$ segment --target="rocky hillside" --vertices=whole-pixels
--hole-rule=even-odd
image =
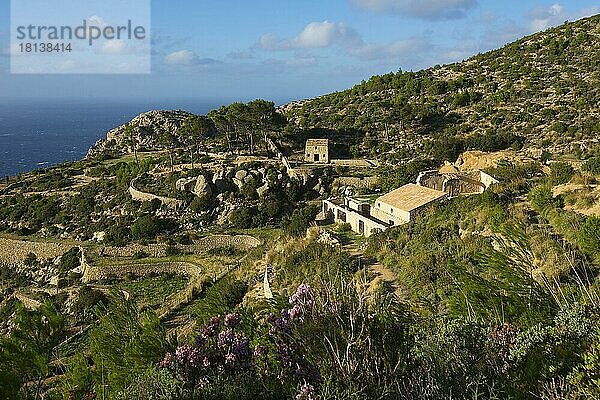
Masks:
[[[600,16],[594,16],[521,39],[498,50],[476,56],[461,63],[435,67],[417,72],[400,72],[374,77],[348,90],[331,94],[304,102],[297,102],[281,108],[286,115],[299,126],[306,129],[320,128],[354,132],[365,136],[363,151],[382,154],[390,151],[410,155],[413,149],[427,149],[431,139],[440,139],[440,147],[458,152],[470,148],[493,150],[511,145],[544,148],[556,153],[571,152],[578,155],[584,152],[598,140],[600,126]]]
[[[174,111],[152,111],[144,113],[136,117],[127,124],[118,127],[108,132],[106,139],[98,141],[88,152],[88,157],[103,153],[109,151],[113,152],[130,153],[132,144],[134,142],[139,150],[162,148],[161,139],[165,133],[175,134],[184,121],[193,114],[187,112],[178,110]],[[131,131],[127,130],[130,125]]]

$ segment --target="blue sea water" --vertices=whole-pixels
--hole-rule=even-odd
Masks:
[[[223,103],[217,101],[213,102],[188,100],[182,101],[167,101],[87,100],[24,100],[2,99],[0,103],[0,178],[51,166],[67,161],[73,161],[83,158],[88,150],[97,140],[105,137],[108,131],[130,120],[142,112],[157,109],[182,109],[199,114],[203,114]]]

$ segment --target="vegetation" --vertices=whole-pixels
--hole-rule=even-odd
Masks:
[[[0,266],[0,399],[364,399],[591,399],[600,397],[600,219],[598,213],[599,148],[592,143],[598,134],[598,18],[594,17],[537,34],[460,64],[376,76],[352,89],[284,107],[285,119],[270,101],[258,100],[224,106],[203,117],[174,111],[177,130],[131,123],[123,127],[124,142],[108,144],[105,153],[7,182],[0,198],[0,231],[9,238],[30,238]],[[334,177],[376,175],[379,190],[361,189],[371,199],[416,179],[421,171],[438,168],[443,160],[454,160],[466,150],[498,151],[515,154],[484,170],[499,181],[482,194],[452,198],[420,210],[410,222],[367,237],[356,238],[349,223],[315,227],[319,199],[345,192],[346,184],[334,186]],[[272,154],[271,137],[291,159],[308,136],[333,138],[337,154],[377,158],[378,165],[363,169],[338,166],[313,169],[301,179],[277,160],[255,161]],[[250,249],[233,245],[195,252],[195,246],[206,235],[241,234],[255,235],[262,243]],[[97,282],[83,281],[77,267],[107,268],[107,275]],[[69,244],[51,258],[27,244],[50,245]],[[150,273],[159,263],[177,274]],[[141,268],[135,274],[116,273],[124,266]],[[149,195],[132,200],[132,186]],[[154,196],[177,198],[176,207]]]

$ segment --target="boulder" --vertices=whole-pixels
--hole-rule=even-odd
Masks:
[[[194,188],[193,193],[198,196],[211,196],[212,194],[212,190],[206,178],[202,175],[201,175],[196,179],[196,184]]]
[[[258,195],[262,197],[264,194],[265,193],[268,191],[269,187],[267,184],[264,185],[256,189]]]
[[[248,176],[248,172],[244,170],[241,170],[236,172],[235,177],[237,180],[242,181]]]

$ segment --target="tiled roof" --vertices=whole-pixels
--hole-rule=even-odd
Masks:
[[[386,204],[408,212],[419,208],[427,204],[442,198],[448,195],[444,192],[413,184],[407,184],[377,199],[377,203],[381,202]]]

